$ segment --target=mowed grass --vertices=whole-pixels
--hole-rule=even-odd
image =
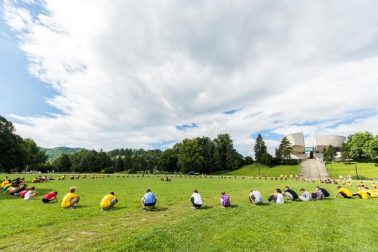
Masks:
[[[173,177],[172,182],[162,182],[159,177],[113,177],[107,178],[52,181],[35,185],[41,194],[33,201],[24,201],[16,197],[0,194],[0,251],[7,251],[377,251],[378,242],[376,238],[378,218],[378,199],[363,200],[334,198],[321,201],[288,203],[283,205],[265,204],[261,206],[252,206],[247,199],[249,191],[253,188],[261,191],[265,199],[277,187],[289,185],[297,192],[302,187],[312,191],[317,184],[297,181],[231,178],[223,179],[214,176],[205,178]],[[76,186],[81,199],[79,206],[73,210],[62,209],[59,204],[45,205],[41,203],[42,194],[57,189],[61,200],[70,186]],[[151,188],[158,198],[159,211],[145,212],[140,210],[140,200],[146,188]],[[100,199],[110,191],[114,191],[120,200],[113,211],[99,211]],[[206,207],[200,210],[190,210],[189,196],[194,188],[199,189]],[[232,207],[225,209],[219,208],[219,197],[221,190],[230,193]],[[334,196],[336,192],[335,185],[324,185]]]
[[[299,176],[301,172],[300,164],[296,165],[282,165],[271,167],[255,163],[255,164],[248,165],[236,170],[223,173],[221,173],[225,175],[236,176],[249,176],[256,177],[260,174],[263,178],[265,176],[269,177],[273,177],[277,176],[278,177],[281,175],[288,175],[286,176],[292,175],[295,177],[296,173]],[[260,173],[259,173],[259,169],[260,169]]]
[[[350,174],[355,180],[356,178],[356,168],[355,168],[357,165],[357,171],[360,179],[369,179],[378,178],[378,167],[376,164],[372,163],[354,163],[334,162],[326,165],[328,170],[331,177],[338,178],[340,175],[347,179]]]

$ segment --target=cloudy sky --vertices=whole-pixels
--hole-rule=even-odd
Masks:
[[[124,147],[141,148],[166,148],[186,137],[205,136],[214,137],[220,133],[228,132],[235,141],[235,146],[243,155],[251,155],[256,134],[261,132],[272,151],[283,134],[304,131],[307,145],[311,147],[314,134],[348,134],[365,129],[378,134],[378,1],[302,1],[259,0],[206,1],[44,0],[3,0],[0,9],[0,114],[13,121],[20,135],[33,138],[40,145],[46,147],[63,146],[112,149]]]

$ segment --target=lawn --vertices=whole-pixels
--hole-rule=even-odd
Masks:
[[[360,179],[369,179],[378,178],[378,166],[373,163],[354,163],[334,162],[326,165],[328,170],[331,177],[338,178],[340,175],[346,178],[350,175],[355,179],[357,178],[356,173],[356,168],[355,168],[357,165],[357,171]]]
[[[227,251],[376,251],[378,246],[376,231],[378,199],[363,200],[357,199],[348,200],[339,198],[320,201],[287,203],[283,205],[265,204],[261,206],[251,206],[246,197],[252,188],[260,190],[265,198],[277,187],[282,187],[287,184],[297,191],[302,187],[312,191],[317,184],[308,182],[255,179],[209,177],[205,178],[173,177],[172,182],[163,182],[157,177],[111,177],[107,178],[52,181],[35,185],[41,194],[33,201],[25,201],[9,195],[0,194],[0,250],[5,251]],[[73,210],[62,209],[58,204],[42,205],[41,195],[55,189],[59,192],[60,200],[71,185],[76,186],[81,199],[79,206]],[[159,211],[145,212],[140,209],[139,201],[146,188],[150,188],[157,194]],[[114,191],[120,200],[113,211],[99,211],[99,203],[102,197],[110,191]],[[189,198],[194,187],[199,190],[206,205],[205,209],[197,210],[190,209]],[[219,208],[219,196],[221,191],[229,192],[233,206],[227,209]],[[336,191],[335,185],[324,185],[334,195]]]
[[[253,164],[251,165],[245,166],[239,169],[232,171],[221,173],[221,174],[233,176],[249,176],[256,177],[260,175],[263,177],[265,176],[269,177],[273,177],[277,176],[278,177],[281,175],[287,175],[287,176],[291,175],[295,176],[296,174],[299,176],[301,172],[300,169],[300,164],[296,165],[281,165],[272,167],[266,166],[259,164]]]

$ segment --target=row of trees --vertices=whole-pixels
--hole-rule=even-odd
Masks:
[[[0,171],[5,171],[9,173],[12,169],[17,171],[28,170],[33,170],[44,165],[48,157],[36,144],[32,139],[24,139],[20,136],[15,133],[15,129],[12,123],[6,120],[4,117],[0,116]]]
[[[52,162],[51,169],[60,172],[98,172],[102,171],[109,172],[116,172],[127,171],[133,173],[140,171],[151,172],[155,170],[161,170],[171,172],[187,172],[191,170],[202,173],[210,173],[221,170],[231,170],[253,162],[252,158],[249,157],[245,158],[234,149],[232,140],[228,134],[220,134],[213,140],[207,137],[200,137],[189,139],[184,139],[183,141],[164,151],[158,150],[128,149],[116,149],[108,152],[83,150],[73,154],[64,154]]]

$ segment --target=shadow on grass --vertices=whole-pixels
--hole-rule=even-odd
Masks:
[[[166,207],[158,207],[154,208],[142,208],[143,211],[148,212],[157,212],[166,211],[169,209]]]

